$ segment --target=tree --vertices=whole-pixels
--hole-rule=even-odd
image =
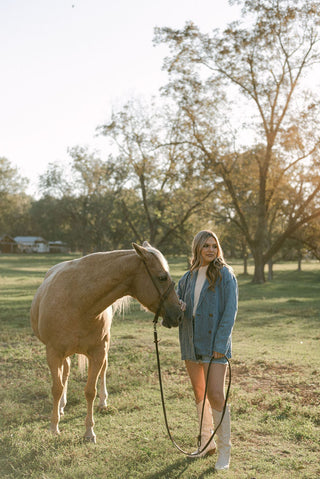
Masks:
[[[147,106],[135,101],[130,101],[119,111],[113,113],[109,123],[101,126],[99,130],[101,134],[113,140],[113,144],[117,145],[117,152],[114,161],[127,174],[123,179],[121,196],[122,204],[122,213],[136,240],[141,242],[147,237],[151,243],[168,251],[176,238],[180,238],[180,252],[182,239],[185,249],[189,250],[189,238],[190,220],[194,221],[195,214],[199,215],[206,199],[213,193],[213,187],[206,188],[202,185],[197,170],[197,164],[194,160],[195,151],[189,153],[181,149],[180,140],[180,116],[167,105],[161,108],[157,107],[152,103]]]
[[[318,38],[320,15],[320,5],[315,1],[263,0],[236,0],[230,3],[241,3],[244,22],[233,22],[221,33],[216,30],[212,35],[202,34],[194,24],[188,22],[183,30],[175,30],[168,28],[156,29],[155,43],[168,43],[171,52],[164,65],[171,78],[164,92],[176,100],[184,114],[190,137],[185,143],[201,150],[203,157],[203,165],[214,174],[215,185],[217,175],[221,178],[222,188],[228,195],[232,206],[232,218],[245,238],[254,258],[255,265],[254,282],[265,282],[264,267],[280,249],[288,238],[305,225],[320,216],[319,137],[319,98],[302,90],[302,79],[319,60]],[[251,155],[251,170],[243,169],[244,155]],[[246,210],[244,200],[247,194],[254,200]],[[223,121],[223,116],[229,118],[229,122]],[[285,198],[284,191],[290,195]]]
[[[70,150],[70,155],[72,159],[69,170],[56,164],[49,165],[47,172],[40,179],[40,186],[43,196],[33,207],[38,223],[52,239],[68,241],[72,249],[80,249],[85,254],[92,251],[107,249],[112,249],[119,246],[119,240],[115,240],[115,228],[119,233],[119,222],[113,221],[116,208],[115,204],[117,200],[117,179],[121,172],[114,164],[110,158],[108,162],[103,161],[94,153],[90,153],[87,148],[76,147]]]
[[[31,199],[25,192],[26,187],[28,182],[26,178],[21,177],[17,169],[10,164],[9,160],[1,156],[0,161],[0,234],[8,234],[12,236],[16,236],[22,232],[28,232],[30,225],[30,218],[28,212]]]
[[[303,247],[310,253],[320,261],[320,221],[318,217],[309,224],[307,229],[306,226],[299,231],[299,235],[296,239],[302,242]]]
[[[301,269],[301,264],[303,257],[314,257],[320,260],[320,219],[316,218],[315,220],[301,228],[292,236],[286,245],[284,252],[286,258],[297,259],[298,261],[298,266],[299,272]]]
[[[69,202],[64,200],[64,198],[57,198],[49,194],[45,194],[38,200],[31,201],[30,214],[32,221],[32,234],[35,235],[42,236],[50,241],[61,241],[66,242],[73,248],[73,243],[70,237],[69,216],[68,212],[69,206]]]

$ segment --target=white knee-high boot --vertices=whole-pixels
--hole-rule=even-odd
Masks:
[[[200,451],[204,447],[209,440],[213,432],[213,420],[211,407],[209,403],[208,399],[206,399],[202,421],[201,438],[200,447]],[[213,438],[210,443],[202,453],[197,455],[197,457],[202,457],[206,455],[212,455],[216,450],[216,444]],[[197,404],[196,404],[199,423],[200,427],[202,413],[203,401],[201,401]]]
[[[231,432],[230,411],[227,405],[225,412],[222,422],[218,429],[216,433],[217,438],[218,458],[215,467],[216,470],[221,470],[229,468],[231,449]],[[223,413],[212,409],[213,416],[215,428],[219,425]]]

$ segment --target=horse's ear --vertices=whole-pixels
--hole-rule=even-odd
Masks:
[[[147,248],[151,248],[151,246],[148,241],[144,241],[142,245],[143,247]]]
[[[132,243],[132,245],[137,253],[137,254],[143,258],[145,253],[145,248],[135,243]]]

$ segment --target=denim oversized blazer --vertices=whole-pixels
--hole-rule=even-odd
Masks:
[[[179,334],[181,353],[181,359],[197,361],[194,343],[194,334],[197,338],[198,342],[198,354],[211,357],[214,351],[224,354],[229,358],[231,357],[231,335],[236,316],[238,305],[238,290],[236,278],[232,272],[225,265],[221,270],[222,279],[216,281],[214,292],[210,289],[208,280],[206,279],[200,294],[199,300],[194,321],[193,317],[194,293],[198,272],[191,273],[190,271],[186,272],[178,283],[177,292],[178,297],[186,303],[186,309],[182,320],[179,326]],[[201,349],[199,353],[199,345]]]

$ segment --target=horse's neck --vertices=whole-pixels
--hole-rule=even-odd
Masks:
[[[140,261],[136,253],[132,250],[116,251],[109,254],[113,257],[108,263],[108,269],[106,273],[108,287],[111,283],[111,294],[119,294],[116,299],[125,295],[130,295],[132,292],[132,284],[134,283],[134,279],[140,264]]]
[[[132,286],[136,272],[139,267],[139,258],[133,250],[119,251],[103,254],[92,255],[88,262],[93,275],[87,276],[92,278],[92,282],[88,287],[91,291],[92,306],[96,312],[100,312],[120,298],[127,295],[132,295]]]

